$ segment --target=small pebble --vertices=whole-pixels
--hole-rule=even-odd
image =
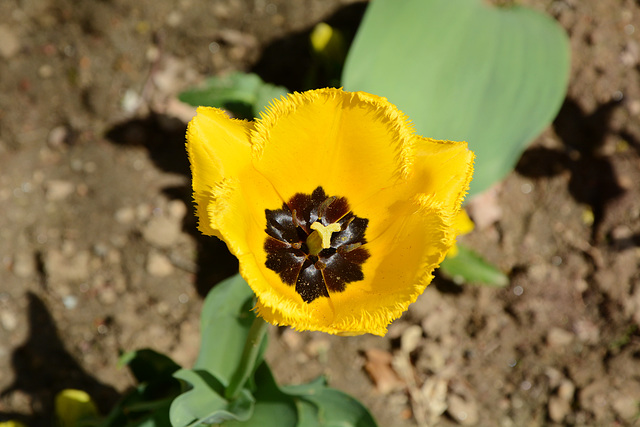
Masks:
[[[563,399],[569,402],[573,400],[575,392],[575,386],[572,381],[566,379],[563,380],[558,388],[558,396]]]
[[[5,25],[0,25],[0,57],[3,57],[5,59],[9,59],[16,55],[21,49],[20,42],[20,38],[9,26]]]
[[[116,221],[121,224],[130,224],[134,222],[136,218],[136,210],[132,207],[122,207],[115,212],[114,217]]]
[[[105,287],[104,289],[100,290],[100,291],[97,295],[98,298],[100,302],[104,305],[111,305],[115,303],[118,299],[118,295],[116,291],[111,287]]]
[[[638,407],[640,397],[631,395],[620,395],[615,399],[613,400],[612,405],[614,411],[620,418],[629,422],[632,422],[634,419],[637,420],[639,408]]]
[[[561,328],[553,327],[548,333],[546,338],[547,344],[551,347],[564,347],[570,344],[573,340],[574,334]]]
[[[46,79],[47,79],[53,76],[54,69],[53,68],[50,64],[43,64],[38,70],[38,74],[41,78]]]
[[[401,340],[401,347],[402,351],[406,353],[410,353],[414,351],[418,346],[422,340],[422,336],[423,332],[422,327],[416,325],[412,325],[405,330],[402,335]]]
[[[29,278],[35,275],[36,269],[35,261],[34,257],[31,253],[25,252],[15,254],[13,261],[13,272],[17,277],[24,278]]]
[[[449,395],[447,400],[448,406],[447,411],[452,418],[462,425],[477,425],[479,418],[477,404],[472,399],[465,399],[455,394]]]
[[[0,323],[6,331],[12,331],[16,329],[18,323],[17,316],[12,312],[8,310],[0,311]]]
[[[57,126],[50,131],[48,137],[47,142],[50,147],[56,149],[62,149],[69,136],[69,130],[64,126]]]
[[[553,396],[549,399],[547,411],[548,410],[549,417],[553,422],[557,423],[561,423],[570,412],[571,411],[571,407],[569,402],[563,399],[558,396]]]
[[[166,248],[170,247],[176,243],[181,233],[181,222],[162,216],[157,217],[153,217],[146,225],[142,232],[144,238],[150,243],[155,246]]]
[[[65,199],[73,193],[75,189],[73,182],[62,180],[48,180],[45,185],[45,195],[48,201],[61,201]]]
[[[165,277],[171,274],[174,270],[174,266],[166,256],[158,252],[153,251],[148,254],[146,268],[147,272],[152,276],[157,277]]]
[[[70,310],[73,309],[77,306],[78,302],[78,298],[76,296],[72,295],[68,295],[64,297],[63,298],[62,300],[64,307]]]
[[[187,212],[187,208],[185,204],[179,200],[173,200],[168,203],[167,211],[170,217],[174,219],[181,220],[183,219]]]

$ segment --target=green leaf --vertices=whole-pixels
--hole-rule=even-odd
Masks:
[[[167,356],[150,349],[142,349],[123,354],[118,361],[119,367],[127,365],[138,382],[139,383],[153,381],[157,381],[162,378],[171,378],[172,374],[181,367]]]
[[[253,292],[241,276],[237,274],[215,286],[206,297],[201,314],[201,324],[202,338],[200,351],[193,370],[180,370],[173,375],[187,383],[192,388],[175,399],[171,407],[171,421],[174,426],[204,425],[208,423],[220,423],[226,420],[247,420],[253,411],[254,399],[246,388],[241,390],[237,398],[230,400],[225,398],[225,391],[234,375],[243,377],[245,369],[249,376],[262,361],[263,355],[266,348],[266,340],[263,340],[256,360],[246,366],[241,363],[245,346],[250,329],[256,317],[253,311]]]
[[[369,411],[361,403],[351,396],[338,390],[324,386],[324,382],[317,381],[313,383],[300,386],[293,386],[283,387],[284,392],[297,396],[296,401],[300,415],[299,427],[373,427],[378,426]]]
[[[150,349],[143,349],[126,353],[120,357],[119,366],[127,365],[139,383],[137,387],[126,394],[103,421],[98,425],[102,427],[171,427],[169,420],[169,409],[172,401],[180,392],[180,383],[173,377],[173,373],[181,367],[167,356]]]
[[[264,110],[273,98],[279,98],[287,94],[286,88],[263,82],[257,74],[236,72],[224,76],[208,78],[202,87],[184,91],[179,96],[179,100],[194,106],[208,106],[227,109],[238,117],[250,119],[257,116],[259,112]]]
[[[224,423],[223,427],[376,427],[377,425],[368,410],[354,398],[340,391],[326,387],[325,381],[321,378],[306,384],[281,387],[277,385],[267,364],[263,363],[256,372],[256,380],[257,390],[255,394],[256,402],[252,418],[244,422],[229,421]]]
[[[440,264],[440,269],[456,281],[460,280],[464,282],[485,284],[486,285],[496,287],[505,287],[509,282],[508,277],[494,266],[489,263],[476,253],[468,248],[458,244],[458,254],[454,257],[446,257],[444,261]]]
[[[206,426],[212,424],[219,424],[229,420],[246,421],[252,416],[255,399],[246,389],[241,392],[236,399],[230,401],[224,398],[224,385],[209,372],[202,370],[188,370],[184,369],[174,373],[175,377],[188,383],[192,388],[179,396],[172,402],[170,413],[171,425],[175,427],[198,426]]]
[[[568,83],[570,55],[568,38],[560,26],[547,16],[524,7],[494,8],[480,0],[377,0],[370,3],[348,56],[343,73],[343,83],[346,90],[360,90],[386,97],[411,118],[419,134],[437,139],[466,140],[477,156],[470,194],[481,192],[500,180],[512,169],[525,148],[554,118],[562,103]]]
[[[251,310],[253,303],[253,293],[244,280],[237,275],[215,286],[205,300],[202,313],[202,345],[194,370],[181,369],[173,375],[191,387],[173,401],[170,412],[171,422],[174,427],[196,426],[214,423],[227,427],[239,426],[248,427],[372,427],[376,424],[367,410],[353,398],[336,390],[326,388],[323,381],[282,389],[277,385],[267,365],[262,361],[266,343],[264,339],[255,364],[244,366],[240,363],[249,331],[255,317]],[[237,374],[240,368],[252,373],[253,382],[241,390],[238,398],[231,400],[225,398],[225,391],[232,377]]]
[[[206,370],[221,381],[222,385],[227,386],[241,359],[248,333],[256,314],[251,310],[253,306],[253,292],[241,276],[237,274],[215,286],[209,293],[204,302],[201,315],[201,330],[202,335],[201,348],[193,369]]]
[[[257,389],[254,395],[256,402],[254,408],[253,416],[245,422],[231,421],[224,423],[224,427],[294,427],[299,426],[298,421],[298,415],[294,399],[289,395],[283,393],[276,383],[270,370],[266,363],[262,363],[258,368],[255,375],[255,381]]]

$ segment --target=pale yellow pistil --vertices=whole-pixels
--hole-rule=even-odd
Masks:
[[[341,230],[341,226],[337,223],[333,223],[326,227],[319,222],[314,222],[310,227],[313,231],[308,237],[306,241],[309,250],[309,254],[317,256],[322,250],[330,247],[331,237],[333,232],[337,232]]]

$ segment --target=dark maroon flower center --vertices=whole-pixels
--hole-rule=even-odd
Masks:
[[[307,304],[322,296],[328,297],[330,292],[343,292],[348,283],[363,280],[362,265],[371,255],[364,246],[366,244],[365,233],[368,223],[368,219],[357,217],[351,212],[346,197],[327,197],[322,187],[317,187],[311,195],[299,193],[294,196],[278,210],[265,210],[267,224],[266,229],[267,237],[265,241],[264,248],[267,253],[266,267],[276,272],[284,283],[295,287],[296,291]],[[330,245],[309,249],[318,239],[309,239],[310,234],[318,232],[312,229],[312,225],[317,222],[326,228],[336,223],[340,226],[338,231],[330,232]],[[339,228],[333,225],[332,229]]]

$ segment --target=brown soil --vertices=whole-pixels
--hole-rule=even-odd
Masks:
[[[353,30],[365,5],[348,0],[309,0],[139,1],[5,0],[0,3],[0,357],[0,420],[19,419],[34,426],[49,425],[54,393],[67,387],[86,389],[106,412],[133,381],[127,371],[115,368],[119,351],[150,347],[166,353],[185,366],[192,364],[199,346],[198,316],[203,296],[212,285],[238,268],[219,241],[198,235],[191,209],[187,162],[183,149],[185,123],[192,111],[175,101],[176,94],[207,76],[234,70],[258,70],[266,78],[296,89],[303,88],[307,31],[316,23],[328,18]],[[459,286],[440,277],[391,329],[387,337],[344,338],[272,328],[268,357],[281,383],[292,383],[327,374],[331,385],[353,394],[370,407],[382,426],[447,425],[517,426],[530,425],[635,425],[640,415],[640,30],[640,3],[629,0],[525,0],[521,2],[554,16],[570,33],[573,59],[570,89],[556,122],[524,154],[514,174],[471,206],[479,228],[462,239],[510,274],[510,285],[505,289]]]

